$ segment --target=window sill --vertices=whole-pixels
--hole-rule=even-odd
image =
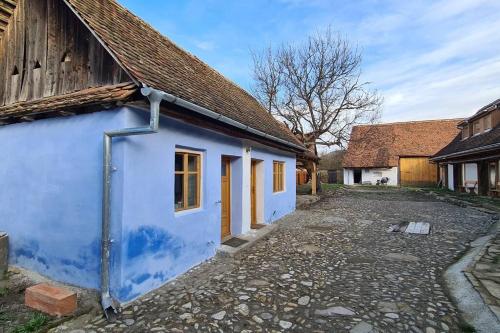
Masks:
[[[203,207],[196,207],[198,208],[193,208],[176,211],[175,211],[174,215],[175,217],[179,217],[181,216],[193,214],[203,211]]]
[[[286,193],[286,190],[282,190],[284,191],[273,192],[273,195],[277,195],[281,194]]]

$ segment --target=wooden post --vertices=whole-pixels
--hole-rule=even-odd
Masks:
[[[312,167],[312,176],[311,183],[312,191],[312,195],[316,195],[317,193],[317,173],[316,162],[313,162]]]

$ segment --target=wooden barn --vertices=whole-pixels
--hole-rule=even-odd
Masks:
[[[419,186],[435,185],[438,181],[438,168],[436,164],[429,161],[429,158],[452,141],[459,131],[456,127],[461,120],[456,119],[448,120],[435,120],[404,122],[370,125],[354,126],[348,148],[343,162],[344,172],[344,183],[348,185],[359,184],[375,184],[380,183],[382,179],[387,180],[387,185]]]

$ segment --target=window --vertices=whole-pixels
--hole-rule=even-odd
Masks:
[[[276,192],[280,192],[284,191],[284,169],[285,163],[283,162],[274,161],[273,164],[273,191]]]
[[[469,136],[469,128],[467,125],[463,127],[462,132],[462,139],[464,140],[468,138]]]
[[[473,127],[473,135],[476,135],[481,133],[481,128],[480,124],[481,125],[479,120],[478,120],[474,122]]]
[[[178,211],[200,207],[201,160],[200,154],[189,152],[176,152],[175,157],[175,192],[174,196],[175,210]]]
[[[491,120],[492,115],[490,114],[486,116],[485,115],[483,122],[484,120],[484,130],[486,131],[491,129],[492,127],[492,118]]]

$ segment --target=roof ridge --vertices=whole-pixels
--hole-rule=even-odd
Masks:
[[[485,111],[491,107],[496,105],[500,103],[500,98],[497,99],[480,108],[474,115],[476,115],[484,111]]]
[[[167,40],[179,51],[185,53],[198,61],[203,65],[209,70],[215,74],[233,85],[238,88],[244,93],[250,97],[254,99],[256,98],[250,94],[238,84],[224,75],[213,68],[208,64],[197,56],[191,52],[181,47],[169,37],[162,33],[153,26],[139,16],[135,14],[124,6],[115,0],[110,0],[113,4],[122,10],[128,15],[130,15],[141,22],[144,25],[159,35],[163,38]]]
[[[407,121],[391,122],[387,123],[367,124],[361,124],[353,126],[355,127],[360,127],[379,126],[393,125],[404,124],[425,123],[434,122],[449,122],[454,121],[458,122],[463,120],[467,118],[447,118],[445,119],[440,119],[420,120]]]
[[[111,53],[136,82],[161,90],[239,122],[249,127],[293,143],[299,143],[296,137],[283,128],[280,121],[272,116],[259,101],[247,91],[193,54],[187,51],[157,30],[144,20],[114,0],[64,0],[104,44]]]

